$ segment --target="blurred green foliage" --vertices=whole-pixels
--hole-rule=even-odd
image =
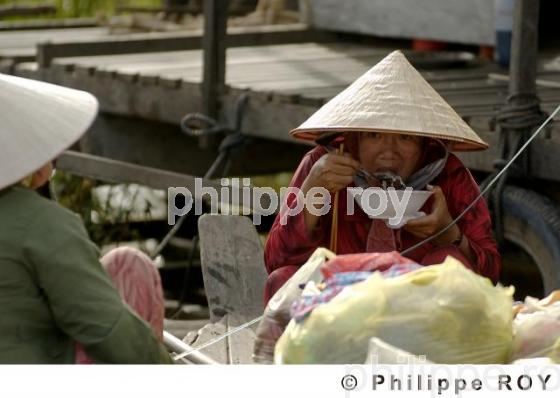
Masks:
[[[0,0],[0,5],[13,4],[31,4],[35,3],[40,4],[55,4],[59,12],[54,16],[45,16],[41,18],[65,18],[88,17],[100,15],[112,15],[117,6],[147,6],[155,7],[162,6],[163,0]],[[37,19],[36,15],[35,17],[19,18],[9,18],[10,20],[19,19],[26,19],[30,18]]]
[[[139,231],[132,227],[131,222],[132,207],[124,205],[115,206],[113,199],[115,192],[111,190],[102,203],[94,193],[94,188],[100,184],[90,179],[72,175],[58,170],[51,181],[51,189],[61,205],[77,213],[82,219],[92,241],[101,247],[115,242],[128,241],[137,241],[141,239]],[[151,219],[151,204],[146,200],[144,210],[144,221],[148,223]],[[137,197],[132,197],[133,202]]]

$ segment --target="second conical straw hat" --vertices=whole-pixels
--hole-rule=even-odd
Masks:
[[[98,103],[95,97],[89,93],[34,80],[0,74],[0,190],[16,183],[55,158],[80,138],[93,121],[97,113]]]
[[[410,63],[400,51],[394,51],[322,107],[298,128],[292,130],[291,134],[297,138],[308,140],[314,140],[326,132],[370,131],[389,133],[402,133],[440,139],[449,141],[452,150],[461,151],[486,149],[488,146],[433,88]]]

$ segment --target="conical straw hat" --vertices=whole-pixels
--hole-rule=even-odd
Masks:
[[[314,140],[326,132],[369,131],[391,133],[402,133],[448,140],[452,150],[461,151],[486,149],[488,145],[473,131],[408,61],[400,51],[394,51],[322,107],[299,127],[290,132],[294,137],[306,140]]]
[[[88,93],[38,81],[0,74],[0,190],[19,181],[55,158],[79,139],[94,120],[98,109],[98,103],[94,96]]]

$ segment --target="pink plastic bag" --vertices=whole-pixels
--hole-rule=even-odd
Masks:
[[[334,274],[344,272],[362,272],[385,271],[396,265],[412,265],[416,262],[402,256],[397,251],[383,253],[363,253],[340,255],[333,259],[327,262],[321,267],[321,271],[325,279],[331,278]]]

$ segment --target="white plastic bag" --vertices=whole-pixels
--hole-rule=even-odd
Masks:
[[[524,358],[530,358],[547,357],[556,363],[560,363],[560,301],[555,302],[547,306],[540,305],[536,298],[527,297],[525,301],[525,307],[523,311],[517,314],[513,324],[514,328],[514,342],[513,347],[512,360],[516,360]]]
[[[283,332],[290,320],[290,309],[293,302],[302,295],[302,290],[299,285],[304,285],[310,282],[320,282],[322,279],[320,268],[326,260],[334,258],[336,255],[330,251],[324,248],[319,248],[314,252],[306,263],[300,267],[296,273],[281,287],[269,301],[266,307],[261,321],[257,329],[253,353],[254,362],[267,364],[273,362],[275,344]]]

